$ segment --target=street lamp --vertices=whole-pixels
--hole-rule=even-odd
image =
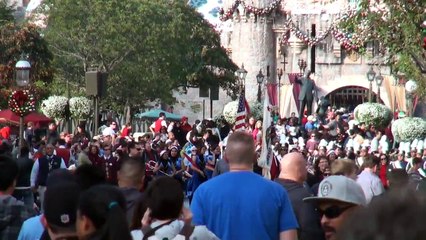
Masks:
[[[377,78],[375,78],[378,89],[377,99],[376,102],[379,103],[380,103],[381,99],[380,101],[380,88],[384,80],[384,79],[380,72],[379,73],[376,77]]]
[[[279,69],[277,68],[278,84],[278,108],[280,112],[280,98],[281,94],[280,90],[281,86],[281,79],[283,75],[283,69],[279,68]]]
[[[406,82],[405,86],[406,94],[407,92],[406,97],[408,101],[408,106],[407,111],[408,109],[408,114],[411,118],[412,117],[414,109],[413,102],[413,95],[414,93],[417,89],[417,84],[414,80],[410,80]]]
[[[244,64],[242,64],[241,68],[236,71],[235,74],[239,79],[240,81],[240,87],[244,89],[244,94],[245,92],[245,79],[247,75],[248,71],[244,69]]]
[[[298,60],[298,65],[300,70],[300,74],[302,74],[305,70],[307,66],[307,62],[305,60],[301,59]]]
[[[264,79],[264,75],[263,75],[261,70],[259,70],[259,72],[256,77],[258,85],[258,97],[257,95],[258,99],[257,98],[258,102],[261,102],[261,86],[263,82]]]
[[[29,83],[29,77],[31,66],[29,62],[23,59],[21,59],[21,60],[17,62],[15,66],[16,72],[16,82],[19,87],[24,87],[28,85]]]
[[[16,74],[15,78],[17,86],[20,87],[25,87],[29,84],[30,78],[30,74],[31,64],[26,60],[22,58],[22,59],[17,62],[15,66]],[[21,114],[20,116],[19,129],[19,149],[21,149],[23,145],[23,140],[24,122],[24,118]]]
[[[370,84],[369,85],[369,92],[368,101],[371,102],[372,100],[372,83],[374,80],[376,75],[376,71],[375,73],[372,67],[370,67],[369,71],[367,73],[367,78]]]

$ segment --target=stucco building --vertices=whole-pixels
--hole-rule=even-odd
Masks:
[[[370,83],[367,79],[367,73],[371,67],[377,75],[383,76],[383,81],[379,87],[376,81],[372,82],[373,98],[375,102],[380,87],[380,101],[392,109],[406,109],[406,100],[404,86],[392,76],[390,68],[382,57],[377,43],[369,43],[365,44],[367,56],[362,56],[356,52],[357,39],[349,33],[344,32],[339,26],[339,22],[351,15],[356,6],[355,1],[345,0],[254,0],[250,1],[230,0],[225,0],[221,14],[224,24],[222,28],[222,43],[228,50],[233,61],[239,65],[244,64],[244,68],[248,71],[246,82],[247,98],[254,101],[257,97],[257,85],[256,76],[261,68],[264,74],[269,66],[270,75],[268,81],[278,85],[280,111],[283,116],[287,116],[292,112],[298,112],[293,92],[294,84],[294,76],[301,72],[300,65],[301,60],[306,61],[306,69],[310,69],[315,72],[314,79],[316,83],[318,97],[327,96],[333,105],[337,107],[354,108],[357,104],[367,101]],[[283,75],[280,81],[277,73],[282,69]]]

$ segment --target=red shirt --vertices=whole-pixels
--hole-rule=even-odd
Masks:
[[[10,139],[10,133],[11,131],[9,126],[6,126],[0,129],[0,134],[1,138],[6,139]]]
[[[187,123],[186,124],[182,124],[180,128],[186,133],[192,130],[192,126]]]
[[[380,168],[379,177],[384,187],[386,188],[388,187],[387,178],[387,166],[385,165],[380,165]]]
[[[162,122],[165,120],[162,118],[158,118],[160,119],[157,119],[155,123],[155,127],[154,129],[155,133],[159,133],[161,129],[162,125]]]
[[[132,130],[128,127],[124,127],[122,132],[121,135],[121,136],[125,137],[130,135],[131,131]]]
[[[257,128],[255,128],[252,133],[252,136],[255,141],[257,140],[257,136],[259,132],[259,129]]]
[[[68,168],[69,164],[70,156],[70,150],[65,148],[56,148],[56,154],[57,156],[62,158],[63,159],[65,164]]]
[[[273,161],[272,161],[270,170],[271,180],[273,180],[277,178],[278,178],[278,177],[280,173],[280,163],[277,159],[276,156],[273,156]]]
[[[301,121],[302,122],[302,126],[306,126],[305,125],[308,121],[307,116],[304,116]]]

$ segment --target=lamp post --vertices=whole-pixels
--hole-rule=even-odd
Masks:
[[[399,81],[399,77],[395,74],[393,74],[393,90],[394,94],[393,103],[393,107],[392,111],[394,115],[395,114],[396,108],[396,88],[398,85]],[[395,117],[392,118],[395,119]]]
[[[367,73],[367,78],[369,82],[369,93],[368,100],[371,104],[372,98],[372,82],[374,81],[376,73],[374,71],[372,67],[370,67],[369,71]]]
[[[31,64],[23,58],[17,62],[15,66],[16,74],[15,78],[17,86],[22,88],[28,86],[30,78],[30,74]],[[19,127],[19,149],[21,149],[23,145],[23,141],[24,123],[24,118],[21,114],[20,116]]]
[[[244,91],[244,95],[245,93],[245,79],[247,75],[248,71],[244,69],[244,64],[242,64],[241,68],[236,71],[235,74],[237,76],[240,81],[240,86]]]
[[[283,75],[283,69],[279,68],[279,69],[277,68],[278,84],[278,108],[280,113],[280,98],[281,94],[280,90],[281,86],[281,79]]]
[[[376,77],[377,78],[375,78],[378,90],[377,98],[376,102],[379,103],[381,102],[380,93],[380,88],[382,84],[384,79],[380,72],[379,73]]]
[[[263,75],[261,70],[259,70],[259,72],[256,77],[258,85],[258,94],[257,98],[258,102],[261,102],[261,86],[263,82],[264,78],[264,75]]]
[[[413,97],[414,93],[417,89],[417,83],[413,80],[408,80],[405,85],[406,95],[407,103],[408,107],[407,108],[408,112],[408,116],[412,117],[414,109],[413,102]]]
[[[307,62],[305,60],[301,59],[298,60],[299,71],[300,69],[300,74],[302,74],[305,70],[307,66]]]

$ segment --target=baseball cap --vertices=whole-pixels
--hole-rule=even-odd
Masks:
[[[308,197],[303,199],[304,201],[309,202],[335,201],[338,201],[351,204],[358,205],[367,205],[365,195],[360,185],[353,180],[347,177],[343,176],[330,176],[321,181],[318,191],[318,197]]]
[[[75,177],[71,172],[66,169],[56,169],[49,173],[46,183],[46,185],[48,188],[57,184],[60,184],[64,182],[74,182],[76,181]]]
[[[54,226],[64,228],[74,228],[76,221],[77,206],[79,198],[80,192],[80,186],[76,182],[72,181],[63,181],[47,187],[45,194],[44,203],[44,215],[48,223]]]

